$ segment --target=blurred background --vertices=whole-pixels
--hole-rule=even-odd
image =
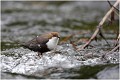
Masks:
[[[96,27],[100,21],[106,13],[110,8],[108,2],[104,1],[2,1],[1,4],[1,13],[2,11],[1,18],[1,37],[2,47],[1,45],[2,50],[7,48],[16,47],[15,42],[19,41],[20,42],[24,42],[29,40],[36,36],[41,34],[44,33],[54,31],[60,32],[61,36],[64,37],[70,34],[80,32],[81,34],[75,36],[78,38],[86,38],[88,39],[92,35],[96,28]],[[105,37],[108,38],[112,39],[116,37],[117,29],[118,31],[118,24],[107,25],[109,24],[107,23],[106,23],[103,28],[103,33],[105,30]],[[115,2],[110,2],[113,3]]]
[[[29,40],[38,35],[40,35],[47,32],[55,31],[59,32],[62,38],[61,39],[61,40],[65,37],[73,33],[81,33],[76,35],[75,35],[73,40],[80,39],[86,39],[88,40],[92,35],[100,21],[104,16],[110,8],[110,6],[107,1],[1,1],[1,51],[3,51],[11,49],[19,48],[17,41],[18,42],[25,42]],[[116,22],[112,24],[109,24],[108,20],[104,25],[102,31],[107,39],[108,40],[115,40],[116,37],[119,30],[118,23],[118,17],[115,16]],[[3,73],[2,76],[3,78],[24,78],[24,75],[22,77],[20,76],[14,76],[17,74],[11,74],[13,75]],[[83,77],[78,76],[78,78],[90,78],[91,74],[90,76],[81,76]],[[116,74],[118,77],[118,73],[115,72],[115,76]],[[115,70],[118,70],[118,66],[117,69],[115,66]],[[32,78],[30,77],[29,77],[25,76],[27,78]],[[112,4],[115,2],[111,2]],[[104,76],[100,76],[101,78]],[[92,70],[94,68],[93,66]],[[97,66],[96,70],[98,68]],[[90,70],[92,69],[90,68],[89,68]]]

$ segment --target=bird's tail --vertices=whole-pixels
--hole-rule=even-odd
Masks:
[[[14,41],[14,43],[15,43],[20,47],[25,47],[25,43],[24,42]]]

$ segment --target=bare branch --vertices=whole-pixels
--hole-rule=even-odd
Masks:
[[[106,14],[98,25],[94,33],[87,43],[80,48],[78,48],[78,50],[85,49],[83,48],[87,47],[96,36],[99,32],[101,30],[99,29],[103,27],[102,26],[107,19],[110,15],[114,9],[113,7],[106,13]],[[120,1],[118,0],[117,0],[113,6],[115,7],[119,4]]]
[[[118,9],[111,4],[109,0],[108,0],[108,4],[109,2],[110,7],[114,7],[117,12],[119,12],[119,9]]]
[[[76,51],[77,49],[77,48],[75,44],[70,40],[70,45],[71,43],[73,47]]]

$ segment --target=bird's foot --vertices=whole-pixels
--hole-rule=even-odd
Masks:
[[[38,51],[38,55],[41,59],[43,56],[43,54],[39,52]]]

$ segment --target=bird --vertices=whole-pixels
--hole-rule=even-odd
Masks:
[[[58,32],[48,32],[50,33],[46,33],[36,37],[31,40],[27,42],[25,42],[21,45],[25,48],[27,48],[35,52],[38,52],[39,57],[41,55],[43,55],[43,53],[50,51],[55,49],[59,41],[60,37],[60,36]]]

